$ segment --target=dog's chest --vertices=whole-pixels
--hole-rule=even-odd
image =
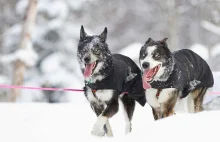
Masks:
[[[156,89],[150,88],[152,89],[147,89],[146,92],[146,97],[148,104],[154,108],[159,108],[160,106],[160,104],[165,103],[167,100],[168,102],[168,100],[172,94],[172,92],[176,89],[174,88],[163,89],[159,92],[158,93],[158,89]]]
[[[94,102],[99,104],[103,104],[107,101],[111,100],[113,96],[113,93],[114,91],[110,89],[104,90],[98,90],[94,91],[90,89],[88,89],[87,96],[87,97],[89,101],[90,102]]]

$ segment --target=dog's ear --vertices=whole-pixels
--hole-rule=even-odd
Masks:
[[[82,24],[80,31],[80,40],[84,40],[87,35],[85,31],[84,32],[84,28]]]
[[[167,43],[166,42],[168,39],[169,38],[165,38],[159,42],[163,43]]]
[[[103,32],[102,32],[100,36],[101,42],[105,42],[107,38],[107,28],[106,26]]]
[[[150,38],[148,38],[148,40],[144,43],[146,44],[154,41]]]

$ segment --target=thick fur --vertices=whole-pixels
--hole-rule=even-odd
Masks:
[[[175,106],[185,99],[187,99],[188,107],[188,112],[199,112],[203,110],[202,105],[204,96],[208,88],[212,87],[214,83],[213,75],[207,63],[198,55],[192,51],[187,49],[183,49],[172,53],[169,49],[166,42],[167,38],[160,41],[154,41],[153,39],[149,38],[141,49],[140,52],[139,61],[143,71],[153,68],[160,65],[159,69],[153,77],[153,79],[148,82],[152,87],[146,91],[146,97],[148,102],[151,106],[155,120],[169,116],[175,114]],[[159,96],[155,96],[158,94],[158,90],[162,90],[159,94]],[[192,105],[188,103],[190,102],[194,103]],[[194,106],[193,111],[191,106]]]
[[[95,35],[91,36],[87,35],[82,25],[80,33],[80,39],[78,45],[77,57],[83,74],[86,68],[90,64],[96,63],[92,73],[88,78],[84,73],[85,81],[85,86],[84,88],[86,97],[90,103],[92,109],[95,113],[97,117],[97,120],[92,130],[92,134],[99,136],[102,136],[106,133],[107,136],[113,136],[112,130],[108,120],[112,117],[118,112],[119,106],[119,99],[122,103],[124,108],[125,124],[126,122],[125,133],[131,132],[131,122],[135,108],[135,100],[143,106],[145,105],[146,101],[145,95],[145,91],[142,87],[141,75],[141,71],[137,65],[129,58],[125,56],[118,54],[111,54],[111,53],[106,42],[107,36],[107,28],[99,35]],[[127,91],[127,94],[123,93]]]

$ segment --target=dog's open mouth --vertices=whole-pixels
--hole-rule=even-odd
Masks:
[[[86,78],[90,77],[93,73],[96,67],[97,67],[98,61],[96,61],[94,62],[89,64],[85,64],[84,75],[85,79]]]
[[[157,73],[160,68],[160,65],[157,65],[157,66],[151,69],[145,70],[143,73],[143,78],[142,76],[143,84],[143,88],[146,89],[151,88],[150,84],[148,83],[151,82],[154,78],[154,77]]]

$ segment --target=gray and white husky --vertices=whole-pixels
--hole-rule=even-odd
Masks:
[[[129,58],[123,55],[117,54],[112,54],[109,49],[106,41],[107,37],[107,28],[99,35],[87,35],[82,25],[81,27],[80,36],[78,47],[77,56],[84,78],[85,82],[85,86],[84,88],[86,97],[90,103],[91,107],[97,116],[97,121],[96,121],[92,130],[92,134],[99,136],[103,136],[106,132],[107,137],[113,135],[108,119],[114,116],[118,112],[119,106],[119,97],[124,107],[126,125],[125,132],[127,133],[131,132],[131,122],[133,114],[135,107],[135,101],[137,101],[140,105],[144,106],[146,102],[145,93],[141,79],[141,71],[137,65]]]

